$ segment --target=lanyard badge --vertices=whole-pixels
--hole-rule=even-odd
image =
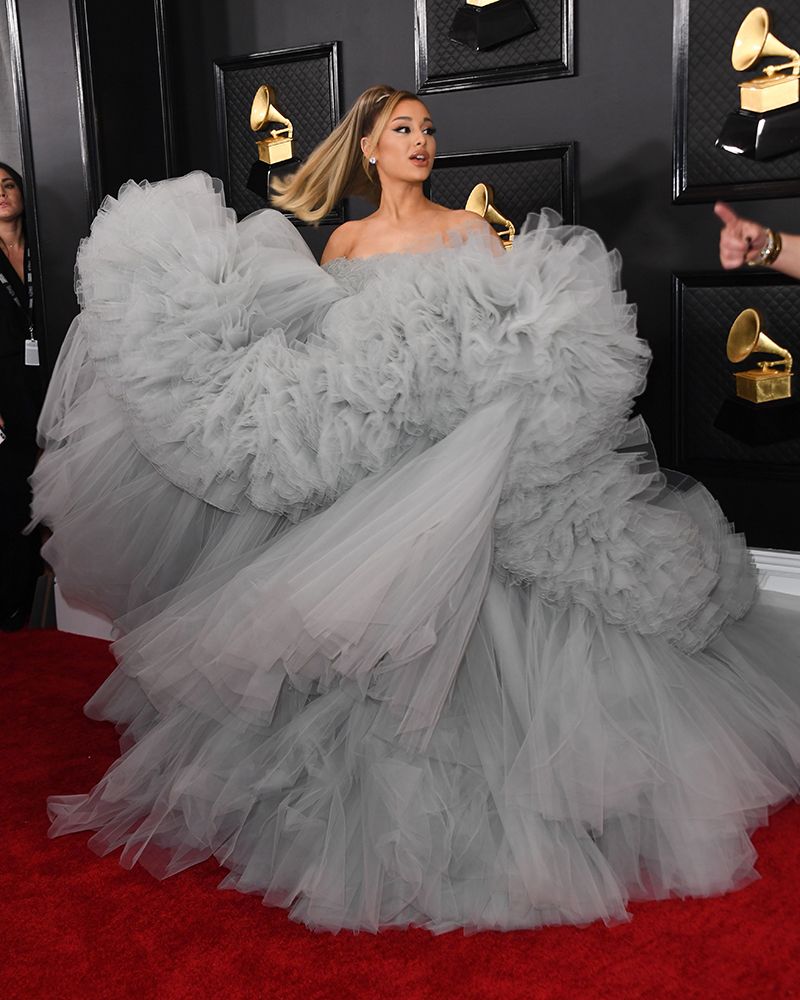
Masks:
[[[25,366],[39,366],[40,362],[39,358],[38,341],[32,336],[25,341]]]

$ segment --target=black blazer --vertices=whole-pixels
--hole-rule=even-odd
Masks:
[[[4,449],[30,448],[35,442],[36,425],[43,398],[44,379],[41,366],[25,366],[25,341],[29,334],[29,324],[27,310],[17,305],[9,294],[6,286],[0,286],[0,414],[4,420],[7,439],[0,447]],[[27,289],[4,254],[0,252],[0,269],[8,282],[12,285],[20,303],[27,307]]]

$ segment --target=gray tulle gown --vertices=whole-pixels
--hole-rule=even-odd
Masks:
[[[745,546],[700,484],[658,471],[642,421],[629,419],[632,401],[643,385],[649,354],[618,284],[618,262],[595,234],[544,215],[529,222],[510,254],[497,256],[479,233],[456,245],[318,266],[290,223],[271,210],[236,223],[214,181],[196,174],[151,186],[130,184],[105,202],[77,261],[81,308],[58,362],[39,431],[45,452],[35,475],[34,516],[54,528],[45,552],[64,590],[116,619],[118,667],[88,703],[86,713],[120,726],[123,754],[90,793],[51,798],[52,835],[92,829],[91,847],[164,877],[213,856],[228,870],[222,885],[257,894],[314,928],[518,928],[625,918],[629,898],[723,893],[755,877],[750,831],[797,791],[800,778],[800,615],[759,592]]]

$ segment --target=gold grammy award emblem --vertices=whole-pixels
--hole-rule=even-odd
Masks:
[[[256,140],[260,161],[272,165],[293,159],[293,145],[294,127],[291,121],[276,107],[274,88],[263,84],[257,91],[253,100],[250,113],[250,127],[253,132],[268,132],[267,138]]]
[[[768,159],[800,148],[800,53],[782,42],[771,32],[771,15],[765,7],[754,7],[743,19],[733,43],[730,63],[737,72],[749,71],[763,58],[777,58],[785,61],[767,65],[760,75],[739,83],[740,110],[728,115],[716,144],[728,152],[760,160]]]
[[[732,362],[742,362],[754,353],[764,353],[778,356],[780,360],[758,362],[757,367],[746,371],[734,372],[737,395],[754,403],[760,403],[789,398],[791,394],[792,356],[788,351],[771,340],[764,331],[762,317],[755,308],[747,308],[738,315],[731,326],[727,341],[727,357]]]
[[[759,113],[774,110],[800,101],[800,54],[778,40],[770,31],[771,21],[769,12],[764,7],[756,7],[745,17],[734,41],[731,62],[736,71],[745,71],[753,67],[761,58],[781,57],[789,61],[765,67],[763,74],[738,84],[740,91],[740,105],[742,109]],[[791,68],[791,73],[780,72]]]
[[[494,205],[494,192],[492,186],[483,182],[476,184],[469,195],[465,207],[467,211],[473,212],[494,226],[500,228],[498,234],[501,239],[506,250],[511,250],[516,232],[516,228],[511,221],[500,213]]]

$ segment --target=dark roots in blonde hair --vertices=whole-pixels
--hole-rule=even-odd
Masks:
[[[399,102],[406,99],[420,100],[414,93],[379,84],[366,90],[359,96],[351,109],[325,140],[317,146],[297,171],[287,178],[272,181],[272,205],[291,212],[304,221],[316,224],[327,216],[342,196],[359,195],[378,204],[380,200],[380,184],[375,166],[370,165],[361,148],[360,139],[368,137],[372,146],[376,143]]]

